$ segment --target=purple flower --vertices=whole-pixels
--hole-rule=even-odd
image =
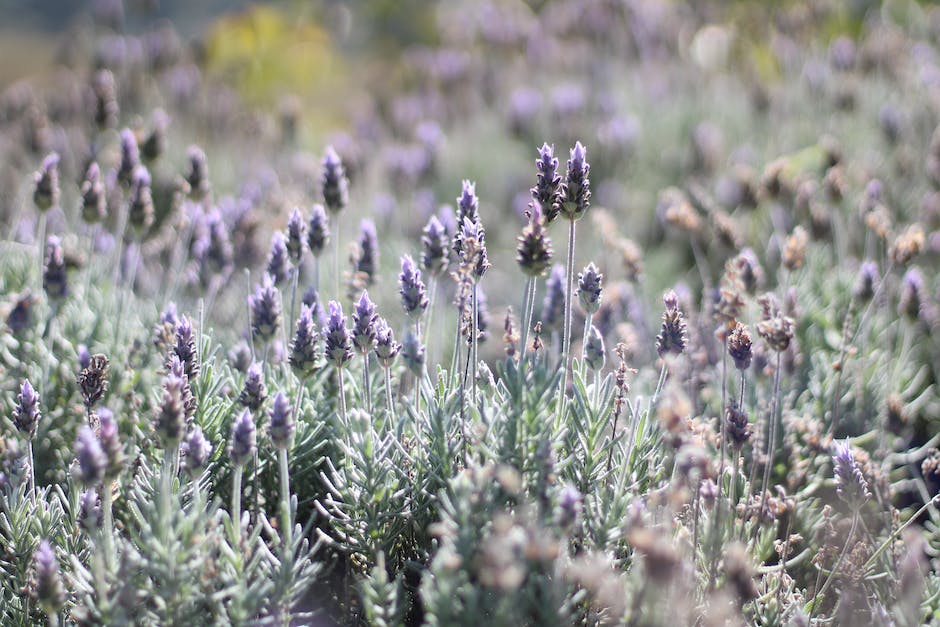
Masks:
[[[104,471],[104,478],[110,480],[119,476],[123,467],[124,459],[124,449],[120,439],[117,423],[112,412],[106,408],[101,408],[98,413],[99,419],[99,442],[107,461]]]
[[[221,213],[217,208],[213,208],[206,215],[204,226],[193,245],[194,258],[199,262],[203,270],[202,276],[204,281],[204,285],[208,285],[208,280],[216,275],[228,273],[233,264],[234,254],[229,237],[229,233]]]
[[[390,368],[401,349],[401,345],[395,341],[393,331],[384,318],[378,318],[375,325],[375,333],[376,337],[375,352],[380,364],[384,368]]]
[[[270,341],[276,334],[281,324],[281,302],[279,293],[271,276],[266,274],[261,285],[256,287],[255,293],[249,297],[249,306],[251,313],[251,323],[252,333],[255,340],[263,343]]]
[[[352,335],[354,344],[359,353],[365,355],[375,347],[376,337],[375,325],[377,317],[376,308],[374,304],[370,299],[367,291],[364,290],[352,314],[353,326]]]
[[[594,263],[590,263],[578,276],[578,297],[584,311],[590,314],[597,312],[601,305],[603,277]]]
[[[564,305],[566,288],[565,283],[566,277],[565,268],[560,264],[555,264],[546,283],[546,291],[543,303],[541,322],[547,330],[560,331],[564,321]]]
[[[46,156],[34,177],[35,185],[33,192],[33,202],[40,211],[46,211],[59,205],[59,155],[54,152]]]
[[[194,477],[201,473],[207,465],[213,449],[212,445],[205,437],[201,427],[194,426],[183,441],[181,448],[182,459],[185,469],[190,476]]]
[[[586,148],[578,141],[570,153],[570,158],[567,163],[567,175],[565,181],[560,190],[560,212],[569,220],[579,220],[589,208],[591,196],[589,174],[591,169],[586,159]]]
[[[287,239],[283,232],[276,230],[272,236],[270,251],[267,260],[266,272],[274,279],[275,285],[281,285],[287,280],[289,273],[289,261],[287,245]]]
[[[348,181],[341,159],[332,146],[328,146],[323,160],[322,189],[325,207],[332,213],[336,214],[345,208],[348,203]]]
[[[184,382],[182,378],[170,372],[165,378],[163,384],[163,394],[154,425],[154,429],[165,449],[175,449],[183,435],[186,424],[186,416],[183,390]]]
[[[153,224],[155,217],[151,189],[151,175],[144,166],[140,165],[134,171],[131,178],[128,202],[128,223],[139,236]]]
[[[98,439],[88,425],[82,425],[79,430],[75,448],[77,464],[75,472],[76,479],[85,487],[93,487],[99,485],[102,481],[108,460]]]
[[[537,184],[530,191],[535,203],[544,210],[545,223],[550,223],[557,218],[560,208],[561,177],[557,172],[559,161],[554,156],[554,147],[544,143],[539,152],[539,157],[536,161],[537,175]]]
[[[449,262],[449,240],[446,229],[438,218],[432,215],[422,233],[422,252],[421,263],[422,267],[431,277],[437,277],[445,271]]]
[[[358,244],[358,258],[356,262],[356,271],[363,274],[366,278],[366,283],[369,285],[373,284],[377,270],[379,253],[377,236],[375,224],[372,220],[365,219],[360,222],[360,234]]]
[[[64,604],[65,600],[65,590],[62,584],[59,572],[59,565],[54,550],[46,539],[42,539],[32,559],[29,590],[31,595],[39,604],[48,615],[55,615]]]
[[[57,301],[69,295],[69,288],[66,268],[63,251],[60,240],[57,236],[48,236],[46,246],[46,255],[43,270],[43,287],[51,301]]]
[[[479,202],[475,192],[475,183],[468,180],[463,180],[461,195],[457,198],[456,221],[458,228],[453,241],[454,250],[460,255],[463,253],[463,238],[462,227],[466,220],[472,223],[476,223],[479,219]]]
[[[906,271],[902,279],[899,296],[898,309],[898,313],[907,317],[911,320],[917,320],[920,316],[923,304],[924,292],[924,281],[921,273],[915,266]]]
[[[313,204],[312,211],[307,231],[307,243],[310,250],[314,257],[319,257],[330,239],[329,221],[322,204]]]
[[[401,272],[399,276],[401,302],[405,312],[411,318],[420,317],[429,305],[425,285],[421,279],[420,272],[410,255],[404,255],[401,259]]]
[[[582,350],[584,362],[591,371],[595,371],[602,370],[606,361],[606,352],[603,338],[597,328],[592,324]]]
[[[95,224],[103,221],[106,216],[107,205],[106,200],[106,193],[99,166],[96,162],[91,162],[88,167],[80,191],[82,200],[81,217],[87,224]]]
[[[302,305],[300,315],[297,321],[288,359],[291,366],[301,379],[310,375],[319,367],[318,336],[316,326],[314,322],[312,309],[306,305]]]
[[[558,497],[558,507],[555,518],[558,525],[561,529],[566,530],[570,529],[580,518],[583,505],[583,499],[581,493],[573,486],[569,484],[562,489]]]
[[[328,305],[329,311],[329,318],[326,327],[323,332],[325,343],[325,355],[327,360],[337,368],[343,368],[354,356],[351,339],[346,324],[346,318],[343,314],[341,305],[335,301],[330,301]]]
[[[878,268],[875,262],[869,260],[862,263],[859,269],[858,275],[853,294],[858,299],[864,302],[868,301],[874,296],[875,286],[878,279]]]
[[[685,350],[687,339],[687,326],[678,305],[678,298],[674,290],[668,290],[663,297],[665,308],[662,318],[661,332],[657,337],[657,350],[660,356],[670,352],[679,355]]]
[[[272,408],[270,412],[269,433],[273,444],[280,449],[284,449],[288,448],[295,431],[295,424],[293,416],[293,410],[286,395],[282,392],[278,392],[274,399]]]
[[[287,236],[286,247],[291,261],[295,266],[299,264],[302,258],[305,247],[307,243],[307,228],[299,208],[295,207],[292,212],[287,225]]]
[[[228,451],[232,463],[236,466],[243,466],[249,460],[256,450],[256,427],[250,411],[246,408],[233,423]]]
[[[517,238],[517,252],[516,261],[525,274],[531,277],[541,277],[551,264],[553,253],[551,241],[547,234],[543,219],[541,206],[536,202],[531,205],[529,221]]]
[[[267,397],[267,393],[263,375],[263,370],[260,363],[254,362],[248,367],[243,387],[238,398],[239,403],[252,411],[256,411],[261,408]]]
[[[426,351],[425,347],[415,333],[413,329],[408,331],[401,349],[401,354],[403,361],[408,369],[417,377],[421,377],[424,370]]]
[[[834,472],[837,494],[852,506],[857,507],[866,501],[870,495],[868,483],[855,458],[848,439],[834,444],[833,456]]]
[[[79,499],[78,524],[89,534],[94,534],[101,528],[103,517],[97,492],[94,488],[90,488],[81,492]]]
[[[39,403],[40,401],[39,396],[30,383],[27,378],[22,383],[20,392],[16,398],[16,403],[13,410],[12,420],[17,429],[22,433],[30,440],[34,438],[41,415]]]
[[[460,235],[461,243],[461,250],[459,254],[463,263],[469,266],[472,270],[473,278],[477,280],[481,279],[490,266],[485,240],[485,230],[479,220],[472,222],[467,217],[463,221]]]
[[[195,336],[191,321],[185,316],[181,316],[176,326],[176,342],[173,350],[183,366],[183,371],[190,382],[193,382],[198,374],[200,369],[195,341]]]
[[[124,128],[120,133],[121,155],[120,161],[117,172],[118,181],[124,185],[130,185],[134,174],[140,164],[140,159],[138,143],[135,135],[129,128]]]
[[[206,197],[210,191],[209,172],[207,158],[203,150],[197,146],[193,145],[188,148],[187,155],[189,166],[189,170],[185,177],[186,182],[189,187],[189,195],[193,200],[200,201]]]

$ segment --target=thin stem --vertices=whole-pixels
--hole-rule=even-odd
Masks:
[[[767,446],[766,450],[767,456],[765,463],[762,483],[760,508],[758,515],[758,523],[754,529],[755,537],[765,510],[767,493],[774,460],[775,452],[777,421],[777,413],[780,387],[781,371],[781,361],[782,351],[777,351],[776,368],[775,368],[773,396],[771,400],[771,412]]]
[[[859,516],[857,510],[853,516],[851,527],[844,546],[835,565],[827,577],[822,587],[815,592],[809,617],[808,622],[811,626],[818,604],[818,600],[826,591],[834,578],[847,554],[851,542],[857,529]]]
[[[564,323],[561,360],[562,374],[557,411],[557,418],[560,424],[563,424],[567,401],[568,370],[570,363],[571,317],[571,294],[573,287],[574,257],[576,230],[576,220],[569,220],[569,235],[566,270],[566,281]]]
[[[478,293],[477,284],[474,282],[472,292],[472,309],[471,332],[471,347],[472,351],[471,356],[472,396],[472,400],[475,404],[477,397],[477,379],[478,357],[478,316],[479,312],[478,307]]]
[[[628,457],[628,473],[633,466],[639,441],[642,437],[644,432],[653,408],[657,402],[664,386],[667,374],[667,363],[664,358],[663,360],[657,386],[648,404],[647,410],[643,415],[632,436],[631,448]]]
[[[233,475],[232,498],[231,510],[233,526],[237,533],[237,537],[241,540],[241,511],[242,489],[242,483],[243,465],[237,465],[234,470]]]
[[[369,370],[370,358],[369,352],[366,352],[363,356],[363,387],[365,398],[365,402],[366,408],[370,416],[370,423],[372,420],[372,404],[371,383]]]
[[[314,257],[313,287],[315,291],[319,294],[320,263],[320,256],[318,255]]]
[[[278,452],[281,494],[281,509],[284,543],[285,556],[291,551],[292,543],[291,499],[289,483],[289,471],[287,449],[286,447],[279,447]]]
[[[592,322],[592,314],[588,312],[585,318],[585,323],[582,336],[582,341],[581,345],[582,349],[582,354],[581,371],[583,375],[585,367],[583,356],[584,354],[584,349],[587,344],[590,333]]]
[[[427,348],[432,331],[431,324],[433,319],[433,315],[435,307],[437,291],[437,278],[432,274],[428,279],[427,289],[429,296],[429,303],[427,309],[427,317],[425,321],[425,333],[423,337],[423,342]],[[430,354],[430,350],[426,349],[428,354]]]
[[[384,367],[385,386],[386,404],[389,416],[392,420],[394,424],[394,405],[392,391],[391,367]]]
[[[298,287],[298,283],[300,267],[299,265],[295,265],[292,270],[291,296],[290,307],[289,330],[289,334],[288,339],[293,337],[296,311],[296,295]]]
[[[338,302],[342,302],[340,287],[340,273],[341,275],[339,259],[339,235],[338,232],[334,235],[334,263],[335,297]]]
[[[523,307],[521,323],[523,328],[522,331],[520,357],[520,363],[524,362],[528,345],[528,341],[534,307],[535,288],[537,281],[537,277],[531,276],[527,281],[524,293]]]
[[[31,438],[27,442],[27,456],[29,467],[28,484],[28,488],[32,502],[35,503],[36,499],[36,492],[35,471],[34,464],[33,443]]]
[[[43,283],[44,261],[46,240],[47,220],[46,212],[40,212],[37,227],[38,233],[37,246],[38,268],[38,289],[41,293],[43,289]]]
[[[103,517],[103,527],[102,531],[105,559],[108,564],[113,564],[115,559],[113,541],[113,520],[112,505],[113,497],[110,482],[106,479],[102,485],[101,506]]]
[[[339,396],[341,416],[344,424],[347,424],[347,409],[344,386],[344,379],[343,368],[336,368],[339,388]]]

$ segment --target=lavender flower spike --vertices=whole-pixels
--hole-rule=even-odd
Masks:
[[[312,374],[319,366],[318,335],[311,307],[302,304],[300,316],[297,321],[288,359],[292,368],[299,377],[303,378]],[[246,389],[249,384],[246,379]]]
[[[578,276],[578,297],[584,311],[590,314],[595,313],[599,308],[601,304],[602,296],[603,274],[598,269],[594,263],[590,263]]]
[[[295,207],[292,211],[287,226],[287,239],[286,246],[289,257],[291,261],[295,266],[299,264],[303,256],[304,251],[307,244],[307,226],[303,218],[299,208]]]
[[[141,165],[138,143],[135,134],[129,128],[124,128],[120,133],[121,156],[117,174],[118,181],[124,185],[130,185],[135,171]]]
[[[51,301],[57,301],[69,295],[69,288],[66,268],[63,251],[60,240],[57,236],[49,236],[47,240],[45,262],[43,268],[43,287]]]
[[[870,495],[868,483],[855,458],[849,441],[847,439],[841,442],[835,442],[833,456],[834,471],[837,494],[852,506],[858,507],[868,499]]]
[[[186,424],[186,419],[184,391],[184,382],[182,378],[170,372],[164,380],[162,398],[154,424],[154,428],[164,448],[174,450],[182,438]]]
[[[289,273],[289,254],[287,244],[287,239],[283,232],[277,231],[272,235],[271,248],[267,260],[267,264],[266,268],[267,272],[274,280],[275,285],[279,286],[287,280]]]
[[[534,204],[543,208],[545,222],[550,223],[556,219],[560,210],[560,204],[561,178],[557,171],[559,163],[558,159],[554,157],[554,147],[544,143],[539,152],[539,157],[536,161],[537,175],[537,184],[530,191],[534,200]]]
[[[249,306],[251,313],[251,326],[254,339],[262,343],[266,342],[272,339],[279,329],[281,316],[281,300],[277,289],[271,276],[266,274],[261,285],[257,287],[255,293],[249,297]]]
[[[109,480],[117,478],[123,469],[124,459],[124,447],[120,440],[117,423],[112,412],[106,408],[102,408],[99,412],[99,441],[106,458],[107,462],[104,472],[104,479]]]
[[[39,396],[27,378],[22,383],[20,392],[17,396],[12,418],[13,422],[17,429],[27,437],[31,441],[35,436],[38,424],[41,417],[39,402]]]
[[[560,212],[568,219],[573,221],[582,218],[590,206],[591,195],[589,174],[590,166],[586,159],[586,148],[579,141],[571,151],[567,166],[567,177],[560,190]]]
[[[79,430],[75,449],[77,464],[75,474],[78,481],[85,487],[93,487],[99,485],[103,479],[108,460],[98,439],[88,425],[82,425]]]
[[[87,224],[95,224],[101,222],[106,216],[107,205],[106,198],[106,193],[99,166],[95,161],[88,166],[81,188],[82,203],[81,208],[81,217]]]
[[[395,341],[393,331],[384,318],[378,318],[375,325],[376,341],[375,352],[380,364],[384,368],[390,368],[401,349],[401,345]]]
[[[128,223],[138,235],[149,229],[155,219],[151,188],[151,176],[146,167],[141,165],[134,169],[131,179],[128,201]]]
[[[378,258],[379,252],[378,243],[378,239],[374,222],[368,219],[363,219],[360,224],[360,234],[358,242],[358,258],[356,262],[356,271],[363,274],[366,280],[366,284],[373,285],[375,278],[378,268]]]
[[[182,442],[181,451],[184,468],[190,477],[194,477],[201,473],[208,463],[212,453],[213,447],[211,443],[206,439],[201,428],[195,425]]]
[[[550,275],[546,282],[546,292],[543,303],[541,321],[547,330],[560,331],[564,322],[565,282],[566,278],[564,265],[556,264],[552,268]]]
[[[228,452],[232,462],[236,466],[244,466],[254,453],[256,449],[256,427],[250,411],[245,409],[233,423]]]
[[[280,449],[284,449],[289,448],[291,440],[295,431],[295,422],[293,416],[293,410],[286,395],[282,392],[278,392],[274,399],[272,409],[270,413],[269,432],[272,441],[275,446]]]
[[[351,360],[354,354],[350,337],[346,324],[346,318],[343,314],[341,305],[335,301],[329,301],[329,317],[327,326],[323,331],[326,359],[337,368],[342,368]]]
[[[238,398],[239,403],[252,411],[257,411],[264,403],[267,397],[267,392],[264,380],[262,367],[260,363],[254,362],[248,368],[243,388]]]
[[[58,205],[60,192],[58,165],[61,157],[56,153],[52,153],[45,157],[39,169],[34,176],[35,185],[33,196],[34,204],[42,213]]]
[[[404,255],[401,259],[401,272],[399,276],[401,302],[406,314],[410,317],[415,318],[421,316],[429,304],[425,285],[421,279],[420,272],[410,255]]]
[[[401,355],[405,364],[412,373],[417,377],[421,377],[424,369],[426,353],[426,349],[412,328],[407,334],[401,349]]]
[[[184,369],[184,373],[192,384],[198,374],[200,369],[195,341],[195,336],[192,324],[188,317],[184,315],[182,315],[176,325],[176,343],[174,348],[174,352],[178,357]]]
[[[352,335],[354,344],[358,352],[363,355],[367,354],[374,348],[376,341],[376,333],[375,324],[378,316],[377,315],[375,305],[370,299],[367,291],[364,290],[352,314],[353,326]]]
[[[55,615],[65,603],[65,592],[59,572],[59,565],[53,549],[46,539],[42,539],[32,558],[30,582],[30,593],[48,615]]]
[[[437,217],[432,215],[422,233],[422,250],[421,263],[422,267],[430,276],[435,277],[441,275],[447,268],[449,261],[449,254],[448,249],[449,243],[446,229]]]
[[[327,146],[323,161],[322,190],[325,206],[330,213],[336,214],[346,207],[348,203],[348,182],[343,165],[339,156],[332,146]]]
[[[307,243],[310,250],[314,257],[319,257],[328,243],[330,238],[329,221],[322,204],[314,204],[308,226],[307,233]]]

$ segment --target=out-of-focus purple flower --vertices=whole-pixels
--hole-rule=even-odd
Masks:
[[[282,392],[278,392],[274,398],[272,408],[269,414],[269,434],[274,445],[280,449],[284,449],[288,448],[295,431],[295,423],[293,415],[293,409],[290,404],[287,396]]]
[[[189,432],[182,443],[181,450],[182,460],[185,470],[191,477],[195,477],[200,474],[207,465],[212,453],[213,447],[211,443],[206,438],[201,428],[195,425]]]
[[[372,220],[364,219],[360,224],[360,233],[358,243],[358,258],[356,262],[356,271],[363,274],[366,278],[366,285],[373,285],[378,267],[378,258],[379,254],[378,241],[375,224]]]
[[[322,204],[313,204],[307,232],[307,242],[310,250],[314,257],[319,257],[330,239],[329,221]]]
[[[550,275],[546,282],[546,291],[543,303],[541,322],[547,331],[560,331],[564,321],[564,305],[566,288],[565,283],[566,277],[565,268],[560,264],[555,264],[552,268]]]
[[[312,309],[306,305],[302,305],[300,315],[297,321],[288,359],[293,370],[301,377],[305,377],[315,372],[319,365],[318,334],[316,325],[314,321]]]
[[[182,378],[170,373],[165,378],[163,384],[163,394],[154,424],[154,429],[165,449],[174,450],[182,438],[186,424],[186,416],[183,391],[184,382]]]
[[[38,424],[41,417],[39,398],[38,394],[34,389],[28,379],[24,379],[19,393],[16,398],[16,403],[13,410],[12,420],[17,429],[27,437],[31,441],[35,436]]]
[[[876,284],[879,276],[878,267],[876,263],[870,260],[861,263],[853,293],[855,297],[861,301],[866,302],[873,298]]]
[[[252,334],[255,341],[262,343],[269,342],[276,334],[281,324],[281,301],[279,292],[270,274],[265,274],[262,284],[256,287],[255,293],[249,297],[249,306],[251,313],[251,322]]]
[[[193,245],[193,255],[200,263],[203,271],[201,275],[206,286],[212,277],[227,274],[233,266],[234,252],[229,237],[228,229],[218,208],[214,208],[207,213],[202,231],[197,238]]]
[[[135,134],[129,128],[124,128],[120,133],[120,141],[121,155],[117,173],[118,181],[123,185],[127,186],[131,184],[135,172],[141,164],[138,143]]]
[[[542,97],[538,91],[529,87],[521,87],[516,89],[510,94],[508,115],[510,127],[515,134],[520,135],[528,132],[537,116],[542,105]]]
[[[128,223],[139,237],[144,232],[153,224],[155,217],[151,189],[151,177],[146,167],[140,164],[134,171],[131,177],[128,201]]]
[[[517,252],[516,261],[525,274],[531,277],[542,277],[550,265],[553,253],[551,241],[547,234],[540,204],[536,202],[531,206],[528,224],[523,228],[522,232],[517,238]]]
[[[180,318],[176,326],[176,342],[174,348],[174,352],[177,356],[182,364],[184,369],[184,373],[188,378],[190,382],[194,381],[200,370],[193,326],[191,322],[187,316],[183,315]]]
[[[51,153],[45,157],[39,169],[34,176],[34,188],[33,197],[34,203],[39,211],[44,212],[58,205],[60,192],[59,185],[59,175],[58,166],[60,159],[58,153]]]
[[[93,77],[91,86],[95,102],[94,122],[99,129],[113,128],[117,124],[119,113],[119,108],[116,97],[115,81],[111,70],[103,69],[96,72]]]
[[[902,279],[899,296],[898,309],[898,313],[907,317],[912,320],[916,320],[920,317],[923,306],[924,292],[924,281],[921,273],[915,266],[906,271]]]
[[[600,308],[602,297],[603,274],[598,269],[594,263],[590,263],[578,276],[578,285],[577,294],[581,305],[586,313],[593,314]]]
[[[100,500],[97,492],[94,488],[90,488],[81,492],[79,499],[79,509],[77,518],[80,526],[87,533],[91,535],[95,534],[101,527],[103,520],[103,516],[100,505]]]
[[[113,413],[110,409],[102,407],[98,412],[99,424],[99,440],[103,452],[107,460],[104,472],[104,479],[109,480],[117,478],[123,469],[124,459],[124,449],[120,439],[118,426]]]
[[[460,257],[463,264],[467,264],[472,270],[473,279],[479,281],[490,267],[485,239],[485,230],[479,220],[473,222],[468,218],[464,218],[460,234],[461,246]]]
[[[32,294],[30,290],[25,290],[16,298],[16,302],[7,316],[6,320],[6,324],[10,331],[16,336],[31,326],[33,322],[33,317],[32,312],[37,300]]]
[[[679,300],[675,290],[669,290],[664,294],[663,299],[665,310],[663,314],[661,331],[657,338],[657,350],[660,356],[670,353],[681,354],[685,349],[687,341],[687,326],[679,307]]]
[[[107,210],[106,193],[99,166],[96,162],[91,162],[88,167],[80,189],[82,199],[81,214],[82,220],[89,224],[95,224],[104,220]]]
[[[110,366],[108,358],[103,354],[96,354],[91,356],[86,367],[82,369],[77,378],[77,383],[86,408],[90,409],[96,405],[108,389],[108,374]]]
[[[376,341],[375,348],[375,352],[380,364],[384,368],[390,368],[401,349],[401,345],[395,341],[393,331],[385,319],[380,317],[376,320],[375,329]]]
[[[449,262],[449,242],[447,232],[443,225],[437,217],[432,215],[422,233],[422,255],[421,259],[422,267],[432,277],[437,277],[445,271]]]
[[[189,169],[185,176],[186,183],[188,184],[190,198],[196,201],[201,201],[209,194],[210,188],[208,163],[207,158],[204,152],[200,147],[193,145],[188,148],[187,152],[187,156],[189,164]]]
[[[567,175],[560,192],[560,213],[570,220],[578,220],[584,215],[590,206],[591,195],[589,174],[590,166],[586,159],[586,150],[580,142],[576,142],[575,148],[571,148],[570,157],[567,163]]]
[[[50,300],[55,301],[61,300],[69,294],[67,271],[60,239],[56,236],[48,236],[46,244],[46,253],[43,271],[43,287]]]
[[[454,248],[458,255],[463,253],[463,240],[462,227],[465,221],[476,223],[479,221],[479,201],[475,192],[475,183],[468,180],[463,180],[461,194],[457,199],[456,221],[459,228],[453,239]]]
[[[268,275],[272,277],[275,285],[279,286],[285,282],[289,275],[289,265],[287,243],[287,239],[283,232],[279,231],[275,231],[272,237],[270,251],[268,256],[266,270]]]
[[[345,208],[348,203],[348,180],[341,159],[332,146],[328,146],[323,159],[322,190],[325,206],[331,213],[336,214]]]
[[[77,358],[79,367],[79,371],[83,370],[89,366],[91,359],[91,354],[85,344],[79,344],[77,350]]]
[[[343,368],[354,356],[351,339],[346,324],[346,318],[343,314],[342,307],[337,301],[330,301],[328,306],[329,310],[329,318],[326,326],[323,331],[325,343],[325,357],[336,368]]]
[[[54,550],[46,539],[42,539],[33,556],[31,566],[29,586],[30,594],[43,609],[46,614],[51,616],[57,614],[64,604],[66,595],[59,572],[59,564]]]
[[[410,255],[404,255],[401,259],[401,272],[399,276],[401,302],[405,312],[410,318],[420,317],[429,305],[426,288],[421,278],[420,272]]]
[[[401,348],[401,355],[402,359],[409,371],[417,377],[421,377],[423,373],[424,369],[426,354],[426,349],[412,328],[407,334]]]
[[[564,487],[560,492],[558,498],[558,507],[555,518],[556,522],[561,529],[565,530],[569,530],[579,521],[583,505],[583,499],[581,493],[573,486],[569,484]]]
[[[592,323],[587,337],[582,348],[584,362],[591,371],[598,371],[603,369],[606,362],[606,353],[604,341],[602,336],[596,327]]]
[[[233,464],[237,467],[244,466],[252,456],[256,449],[256,427],[250,411],[246,408],[234,422],[232,427],[231,436],[228,448],[228,454]]]
[[[252,362],[252,355],[250,346],[244,340],[240,340],[228,353],[228,360],[233,369],[239,372],[246,373]]]
[[[167,132],[170,120],[165,111],[161,109],[155,109],[152,115],[151,131],[140,146],[140,154],[144,161],[151,163],[155,161],[166,152],[167,140]]]
[[[101,484],[108,461],[98,439],[88,425],[82,425],[79,429],[75,450],[77,464],[75,472],[77,480],[85,487],[93,487]]]
[[[300,263],[307,243],[307,227],[299,208],[295,207],[292,212],[287,225],[287,238],[286,245],[290,260],[296,266]]]
[[[559,161],[554,155],[554,147],[544,143],[539,150],[539,156],[536,161],[537,175],[536,186],[530,190],[533,199],[541,209],[546,223],[550,223],[556,219],[560,210],[561,177],[557,172]]]
[[[477,342],[484,343],[489,339],[489,317],[488,298],[481,286],[476,286],[476,307],[477,311],[476,326]]]

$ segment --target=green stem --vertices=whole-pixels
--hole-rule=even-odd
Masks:
[[[781,372],[781,361],[782,351],[777,351],[776,368],[775,367],[773,396],[771,400],[771,414],[769,418],[768,440],[766,450],[767,459],[765,461],[761,492],[761,499],[757,522],[754,528],[754,534],[755,538],[764,514],[768,489],[773,466],[776,446],[777,412],[779,404],[779,399]]]
[[[568,371],[570,366],[571,314],[572,304],[571,299],[573,287],[574,255],[576,232],[575,228],[576,224],[575,220],[569,220],[569,235],[566,270],[566,281],[564,323],[561,360],[562,374],[557,411],[557,418],[560,424],[564,424],[564,415],[567,404]]]
[[[341,416],[344,424],[347,424],[347,409],[344,386],[344,379],[343,368],[336,368],[337,372],[339,389],[339,396]]]
[[[818,599],[825,593],[839,569],[847,554],[851,542],[857,529],[858,521],[858,512],[856,511],[853,516],[851,527],[844,546],[835,565],[827,577],[822,587],[815,592],[812,602],[812,606],[807,624],[811,625],[818,605]]]
[[[233,473],[232,498],[231,510],[232,514],[233,529],[235,530],[236,536],[240,542],[241,536],[241,511],[242,489],[242,483],[243,465],[237,465],[234,469]]]
[[[112,504],[113,498],[111,488],[107,479],[102,486],[101,506],[103,517],[103,527],[102,531],[105,559],[108,564],[113,564],[115,559],[113,543],[113,519]]]
[[[392,391],[391,367],[385,367],[384,369],[385,385],[386,403],[389,416],[391,419],[391,423],[393,426],[395,419],[394,405]]]
[[[535,289],[537,278],[533,276],[528,278],[524,292],[522,316],[521,322],[522,326],[521,347],[519,360],[520,364],[524,362],[528,344],[528,340],[531,324],[532,311],[534,310],[534,301]]]
[[[292,542],[291,499],[289,484],[289,475],[288,456],[286,447],[279,447],[278,452],[280,476],[281,498],[281,509],[285,556],[291,552]]]

